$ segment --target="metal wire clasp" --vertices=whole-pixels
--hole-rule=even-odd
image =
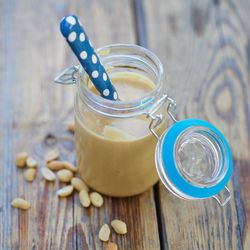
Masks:
[[[173,121],[174,123],[178,121],[177,120],[172,113],[172,110],[176,108],[176,102],[166,94],[167,95],[164,95],[153,105],[149,111],[148,110],[147,117],[151,117],[151,121],[149,125],[149,129],[158,141],[159,140],[159,136],[157,134],[154,129],[161,124],[161,123],[163,119],[163,115],[161,114],[156,114],[156,113],[162,105],[164,105],[168,101],[167,112]]]
[[[218,204],[222,207],[224,206],[230,201],[231,197],[231,193],[228,187],[226,185],[225,188],[218,194],[211,197],[216,200]]]
[[[76,84],[78,78],[77,74],[79,70],[79,66],[73,66],[68,68],[67,68],[61,73],[56,77],[55,76],[54,82],[65,85],[69,85]]]

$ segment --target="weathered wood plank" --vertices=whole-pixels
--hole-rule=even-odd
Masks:
[[[232,200],[226,208],[220,208],[213,200],[192,202],[182,201],[168,193],[162,185],[159,186],[159,195],[160,203],[159,210],[161,214],[163,239],[162,243],[166,249],[240,249],[249,244],[249,175],[249,117],[249,55],[246,51],[249,46],[249,24],[248,19],[249,3],[245,1],[232,3],[227,1],[159,1],[145,1],[145,8],[147,20],[148,46],[157,53],[164,63],[167,74],[167,83],[169,91],[178,103],[177,111],[179,119],[187,117],[199,117],[208,120],[220,128],[229,140],[233,152],[235,168],[233,182],[229,185],[232,191]]]
[[[249,166],[250,158],[250,136],[249,132],[250,124],[249,118],[250,112],[250,84],[249,54],[250,34],[249,13],[250,5],[249,1],[222,1],[219,8],[220,16],[218,26],[221,30],[221,35],[223,43],[223,47],[226,72],[225,75],[227,81],[232,90],[231,99],[224,113],[220,112],[220,114],[223,118],[230,115],[231,120],[225,119],[225,122],[230,121],[230,128],[229,132],[232,139],[232,145],[234,152],[235,164],[238,170],[238,176],[240,184],[239,192],[240,192],[242,198],[244,209],[244,214],[238,213],[239,220],[241,221],[241,234],[243,246],[244,249],[250,249],[250,195],[249,191],[250,185],[250,170]]]
[[[1,56],[0,65],[0,97],[1,101],[0,110],[0,162],[2,169],[0,180],[0,249],[101,249],[106,246],[98,240],[98,231],[102,223],[108,223],[115,218],[120,218],[127,222],[129,233],[125,236],[118,236],[112,233],[111,239],[119,244],[119,249],[159,249],[159,240],[155,207],[152,189],[140,196],[127,199],[117,199],[105,198],[105,206],[100,209],[90,208],[85,210],[80,206],[77,193],[73,197],[66,199],[58,199],[55,194],[56,190],[62,185],[58,183],[50,184],[44,182],[40,173],[32,184],[25,182],[22,176],[22,171],[15,167],[14,160],[17,151],[26,150],[38,161],[40,168],[43,164],[43,154],[51,148],[59,148],[63,158],[73,161],[75,157],[73,136],[64,130],[65,120],[72,117],[73,91],[72,87],[54,86],[53,81],[54,76],[67,66],[71,66],[76,61],[59,32],[58,23],[62,16],[69,13],[76,13],[84,24],[95,47],[118,42],[135,42],[135,38],[131,7],[129,2],[124,0],[114,1],[63,1],[57,2],[48,0],[43,2],[25,1],[0,1],[0,31],[2,35],[0,41]],[[18,196],[24,197],[31,202],[33,208],[24,212],[10,208],[11,199]]]

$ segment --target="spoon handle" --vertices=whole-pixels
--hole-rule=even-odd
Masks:
[[[118,98],[117,92],[111,82],[109,77],[101,63],[90,42],[78,19],[75,15],[68,15],[63,18],[60,24],[60,29],[62,34],[66,39],[67,42],[76,56],[98,91],[101,95],[103,97],[107,99],[113,100],[117,100]]]

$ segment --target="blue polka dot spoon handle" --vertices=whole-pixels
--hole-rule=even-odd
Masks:
[[[101,95],[103,97],[107,99],[113,100],[117,100],[118,96],[116,91],[110,80],[108,75],[106,72],[93,48],[91,43],[88,38],[80,23],[78,19],[75,15],[68,15],[63,18],[60,24],[60,28],[61,32],[66,39],[66,40],[83,67],[89,76],[94,85]]]

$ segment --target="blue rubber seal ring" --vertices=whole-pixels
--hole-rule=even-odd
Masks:
[[[230,178],[232,174],[232,166],[233,164],[231,151],[228,143],[225,138],[222,134],[218,129],[208,122],[202,120],[194,119],[188,119],[177,122],[173,125],[164,136],[162,140],[162,161],[165,172],[172,184],[179,190],[184,194],[196,198],[207,198],[212,196],[220,192],[226,185]],[[225,151],[224,159],[228,165],[228,169],[224,176],[219,183],[213,186],[207,187],[203,187],[195,186],[188,182],[179,172],[175,164],[174,155],[174,149],[176,140],[181,133],[186,129],[195,126],[199,126],[207,128],[217,135],[224,145]]]

